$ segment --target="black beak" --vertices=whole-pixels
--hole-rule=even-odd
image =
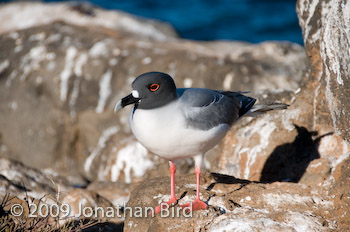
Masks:
[[[119,110],[128,105],[133,104],[139,102],[140,98],[136,98],[131,94],[129,94],[129,95],[121,99],[116,105],[114,109],[115,114],[118,110]]]

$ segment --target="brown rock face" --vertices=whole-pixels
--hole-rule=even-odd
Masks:
[[[276,230],[287,231],[327,231],[330,227],[334,226],[328,215],[332,209],[333,203],[331,197],[326,195],[322,188],[315,188],[300,184],[288,183],[261,184],[220,174],[212,174],[204,173],[201,179],[201,198],[209,204],[208,210],[196,211],[189,213],[183,212],[177,205],[154,216],[145,214],[141,217],[134,213],[140,208],[145,209],[152,207],[169,198],[169,191],[163,191],[168,188],[169,182],[168,178],[156,178],[138,185],[132,192],[128,205],[133,213],[126,214],[124,231],[240,231],[272,231]],[[178,204],[190,203],[195,197],[195,175],[184,175],[177,179],[178,187],[175,192],[181,197]],[[160,190],[155,194],[155,189]]]
[[[327,184],[333,178],[333,174],[332,170],[335,170],[335,160],[341,160],[348,156],[350,149],[346,142],[339,136],[334,134],[329,115],[320,112],[315,106],[315,100],[314,91],[311,90],[310,84],[313,80],[309,80],[308,84],[297,93],[286,92],[276,96],[268,95],[268,99],[278,99],[291,105],[287,110],[267,113],[263,116],[251,119],[247,118],[238,123],[232,128],[219,146],[219,150],[214,162],[211,162],[211,170],[244,179],[266,182],[282,181],[286,182],[299,182],[310,185]],[[264,102],[264,94],[259,98]],[[317,117],[317,125],[314,118]]]
[[[334,208],[333,212],[336,216],[339,226],[343,231],[347,231],[350,230],[350,224],[349,222],[350,212],[350,160],[349,158],[345,160],[340,164],[338,175],[335,175],[336,180],[336,184],[331,191],[335,195],[334,202]]]
[[[60,224],[63,225],[69,221],[75,220],[78,218],[88,218],[92,219],[101,218],[105,218],[108,208],[113,208],[113,204],[107,200],[96,193],[85,189],[74,189],[63,196],[60,203],[63,205],[65,204],[69,206],[69,215],[65,212],[61,212],[61,219]],[[113,221],[116,222],[120,222],[122,218],[115,217]]]
[[[307,85],[310,91],[314,91],[314,99],[313,128],[319,131],[323,131],[331,124],[335,133],[341,135],[347,142],[342,142],[341,139],[334,136],[328,136],[323,138],[318,149],[321,154],[320,161],[312,165],[308,168],[308,172],[314,176],[318,173],[331,173],[331,177],[325,183],[335,183],[330,191],[334,194],[334,209],[332,214],[335,216],[339,231],[347,231],[350,229],[349,212],[350,212],[348,190],[349,171],[350,154],[348,150],[350,138],[349,127],[349,117],[350,107],[348,101],[350,96],[350,92],[348,87],[350,83],[348,64],[350,59],[349,48],[349,42],[350,35],[349,31],[350,23],[349,13],[350,5],[348,1],[304,1],[300,0],[297,4],[297,10],[303,33],[306,51],[310,59],[313,68],[309,72],[314,80]],[[328,165],[325,161],[323,154],[333,154],[333,158],[330,159]]]
[[[264,195],[264,206],[266,210],[271,202],[284,202],[279,207],[296,212],[304,212],[312,208],[319,213],[319,221],[311,219],[314,224],[303,230],[336,230],[345,231],[349,230],[348,212],[349,212],[346,180],[350,150],[348,143],[343,139],[348,139],[347,132],[349,121],[342,116],[346,114],[348,103],[339,96],[346,96],[348,90],[345,83],[348,77],[344,60],[349,59],[349,54],[343,54],[348,48],[347,39],[340,41],[340,38],[348,37],[347,25],[349,21],[343,13],[348,8],[348,3],[333,1],[326,3],[315,1],[299,1],[298,10],[303,29],[307,52],[310,58],[311,68],[305,75],[300,91],[293,93],[283,92],[276,99],[292,105],[284,112],[274,112],[252,120],[246,119],[235,125],[218,148],[218,155],[213,158],[215,162],[211,162],[211,169],[240,178],[265,182],[285,181],[300,183],[296,185],[286,183],[278,186],[278,190],[272,190],[275,184],[256,184],[269,191],[265,193],[254,188],[251,195],[258,198]],[[210,231],[214,228],[209,221],[220,221],[212,215],[208,212],[196,212],[194,218],[188,219],[181,218],[173,219],[182,228],[190,228],[195,231],[201,230]],[[225,210],[223,224],[215,224],[216,227],[231,230],[245,226],[247,230],[262,230],[257,225],[262,222],[250,213],[242,218],[255,218],[251,221],[241,220],[237,223],[234,213]],[[151,219],[138,219],[130,217],[126,219],[126,226],[129,230],[163,228],[177,230],[159,217]],[[268,224],[271,230],[283,229],[300,230],[295,227],[283,227],[286,221],[298,221],[297,217],[289,220],[282,212],[266,216],[278,224]],[[131,195],[129,205],[155,205],[159,203],[145,197],[149,194],[156,196],[154,190],[141,194]],[[311,197],[312,206],[305,203],[306,208],[297,204],[293,206],[289,205],[286,192],[293,193],[293,202],[297,202],[297,196],[305,196],[309,193],[316,193],[317,197]],[[228,198],[235,203],[234,198],[241,193],[245,196],[250,195],[241,188]],[[212,206],[209,198],[206,194],[210,185],[204,185],[202,193],[204,199],[208,199],[209,210]],[[187,180],[183,183],[179,180],[179,189],[185,189],[179,193],[187,195],[190,191],[186,189]],[[300,216],[304,225],[310,226],[306,217]],[[135,192],[142,191],[147,187],[141,185],[140,189],[136,187]],[[267,199],[277,192],[278,197],[273,197],[273,201]],[[224,196],[221,200],[230,194],[224,190]],[[264,100],[264,94],[260,94],[260,99]],[[227,204],[221,202],[220,208]],[[336,17],[340,11],[340,20]],[[333,38],[324,37],[332,34]],[[271,100],[271,93],[267,95]],[[151,182],[153,186],[159,184]],[[258,218],[265,218],[260,214]],[[333,20],[327,21],[330,16]],[[280,196],[283,200],[277,200]],[[335,197],[330,192],[335,193]]]
[[[48,198],[66,202],[76,211],[79,201],[90,207],[100,206],[105,209],[128,201],[125,212],[125,231],[314,231],[349,231],[350,188],[349,177],[350,152],[349,139],[349,69],[349,3],[345,1],[300,0],[297,5],[308,61],[302,46],[288,43],[271,43],[251,44],[231,42],[196,42],[179,39],[169,25],[135,18],[124,13],[60,4],[24,3],[5,4],[0,7],[0,15],[15,15],[19,17],[6,17],[0,24],[0,146],[0,197],[8,193],[23,200],[25,194],[38,199],[47,194]],[[135,207],[152,207],[169,198],[168,162],[155,156],[142,147],[130,133],[127,121],[130,107],[116,115],[111,111],[118,100],[130,92],[130,83],[141,73],[154,70],[168,73],[173,76],[178,87],[201,87],[214,89],[252,91],[251,96],[258,98],[260,103],[277,101],[290,104],[288,110],[270,112],[257,118],[245,118],[232,127],[223,141],[206,155],[204,172],[201,178],[201,198],[208,203],[208,210],[195,212],[188,218],[176,205],[167,217],[135,213]],[[179,204],[188,203],[195,198],[195,178],[192,159],[177,161],[176,193],[180,197]],[[42,12],[46,17],[31,16],[31,12]],[[111,218],[112,222],[118,223],[124,218]],[[115,224],[115,228],[120,229],[120,224]]]
[[[27,166],[17,161],[10,160],[5,158],[0,158],[0,199],[6,194],[23,198],[26,197],[32,197],[37,199],[44,198],[55,198],[56,193],[60,191],[64,192],[72,189],[70,183],[64,178],[58,176],[50,170],[48,169],[44,172]]]
[[[299,45],[287,43],[264,43],[256,45],[240,43],[217,42],[205,43],[178,40],[165,25],[138,20],[123,14],[113,13],[103,14],[96,8],[95,16],[78,14],[75,9],[61,4],[15,3],[2,6],[0,13],[16,12],[16,7],[21,10],[17,23],[23,30],[9,32],[7,25],[13,25],[12,17],[7,18],[0,37],[0,43],[4,45],[0,51],[0,113],[0,155],[22,161],[29,166],[38,168],[53,167],[66,175],[82,175],[92,181],[96,179],[102,181],[106,180],[131,182],[142,177],[146,172],[164,161],[159,161],[138,145],[134,138],[126,139],[130,134],[127,122],[129,108],[117,115],[112,113],[113,106],[122,97],[129,93],[132,80],[141,73],[154,70],[166,72],[172,75],[179,87],[209,87],[215,89],[260,91],[268,89],[297,89],[307,64],[303,49]],[[33,16],[37,23],[32,26],[25,24],[30,11],[34,9],[46,15],[45,20]],[[140,32],[131,31],[124,25],[117,25],[118,18],[126,18],[140,28]],[[103,23],[109,17],[112,24]],[[62,18],[62,9],[68,17]]]
[[[337,133],[341,133],[344,139],[350,142],[349,116],[350,112],[350,107],[348,103],[350,96],[350,72],[348,66],[350,59],[349,51],[350,47],[349,41],[350,37],[349,29],[350,25],[350,17],[348,13],[350,9],[350,2],[339,0],[326,2],[314,0],[314,1],[299,0],[297,6],[300,23],[302,28],[306,51],[313,65],[314,70],[314,74],[320,83],[317,89],[324,89],[327,105],[331,113],[332,124]]]

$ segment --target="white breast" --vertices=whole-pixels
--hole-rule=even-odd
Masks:
[[[225,135],[229,128],[229,125],[224,124],[206,131],[190,128],[187,127],[184,115],[177,101],[160,108],[150,110],[138,109],[133,113],[131,113],[129,120],[132,132],[142,145],[152,152],[160,156],[171,160],[203,154],[216,145]]]

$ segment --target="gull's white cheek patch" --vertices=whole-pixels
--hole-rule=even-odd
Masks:
[[[137,90],[133,90],[131,93],[134,98],[139,98],[139,92]]]

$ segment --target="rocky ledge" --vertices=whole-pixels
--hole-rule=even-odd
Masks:
[[[298,1],[297,8],[304,37],[305,49],[297,44],[270,42],[255,44],[232,42],[196,42],[180,39],[169,25],[139,18],[118,11],[106,11],[84,4],[11,3],[0,6],[0,15],[6,16],[0,24],[0,150],[0,197],[9,200],[10,204],[2,205],[2,215],[9,212],[11,204],[42,201],[48,204],[70,205],[69,219],[55,223],[49,220],[47,224],[63,228],[67,221],[75,219],[80,206],[99,206],[105,209],[122,205],[120,217],[104,217],[100,214],[90,220],[99,219],[93,226],[107,230],[146,231],[258,231],[271,230],[294,231],[349,231],[350,188],[350,158],[348,113],[349,81],[347,65],[349,58],[349,17],[346,13],[350,4],[344,1],[314,1]],[[201,194],[209,206],[208,210],[193,212],[192,216],[166,217],[136,217],[127,213],[125,207],[153,206],[169,197],[168,162],[152,155],[134,139],[127,124],[128,109],[115,116],[111,110],[118,99],[130,91],[130,83],[138,74],[155,70],[171,74],[179,87],[203,87],[216,89],[248,91],[261,102],[278,101],[290,104],[289,110],[274,112],[255,118],[248,118],[233,126],[223,141],[206,155],[205,166],[207,171],[202,177]],[[192,160],[182,160],[179,164],[176,193],[181,196],[180,203],[193,199],[195,192]]]

